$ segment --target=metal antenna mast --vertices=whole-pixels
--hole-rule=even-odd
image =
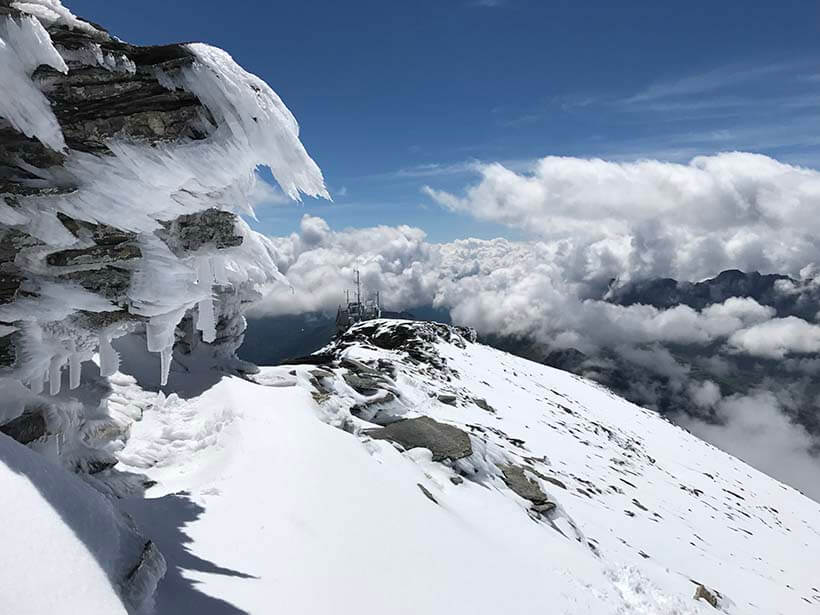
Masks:
[[[361,305],[360,281],[360,273],[358,269],[355,270],[356,276],[357,300],[357,304]]]

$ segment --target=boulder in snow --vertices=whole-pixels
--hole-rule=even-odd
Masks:
[[[375,439],[385,439],[399,444],[408,449],[420,447],[429,449],[432,453],[434,462],[446,459],[456,460],[472,455],[472,446],[468,435],[462,430],[451,425],[441,423],[426,416],[401,420],[381,428],[365,432]]]

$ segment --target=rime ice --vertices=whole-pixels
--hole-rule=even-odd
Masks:
[[[226,52],[201,44],[140,48],[129,45],[75,16],[56,0],[0,3],[0,289],[0,429],[38,453],[0,450],[7,464],[42,461],[59,474],[61,468],[84,478],[65,475],[66,490],[81,498],[85,481],[104,494],[98,505],[91,500],[89,515],[104,515],[112,529],[99,553],[113,588],[85,600],[77,593],[67,592],[71,612],[118,612],[110,603],[112,598],[134,612],[153,591],[166,566],[160,554],[106,498],[140,491],[141,483],[132,476],[108,477],[130,426],[157,397],[153,391],[136,400],[117,396],[124,366],[133,368],[156,389],[167,385],[175,367],[188,371],[197,362],[226,375],[251,368],[234,357],[246,327],[241,311],[279,278],[270,244],[247,226],[238,214],[253,214],[248,198],[255,185],[257,166],[268,166],[285,193],[297,200],[301,194],[328,197],[320,169],[301,145],[297,121],[268,84],[241,69]],[[4,603],[9,593],[0,582],[0,611],[25,612]],[[26,497],[35,511],[39,499],[21,487],[8,493]],[[58,547],[74,554],[67,525],[65,537],[56,537]],[[48,602],[48,592],[15,590],[30,600],[35,592]],[[52,610],[48,603],[28,606],[36,612]],[[79,522],[66,512],[66,523]]]

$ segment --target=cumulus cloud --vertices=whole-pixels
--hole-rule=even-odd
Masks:
[[[793,316],[783,318],[773,319],[733,333],[729,340],[730,345],[739,351],[758,356],[780,359],[791,353],[815,353],[820,352],[820,327]]]
[[[555,347],[574,347],[585,352],[644,344],[725,344],[731,352],[767,357],[781,357],[791,354],[808,354],[820,351],[820,327],[794,317],[776,319],[773,307],[760,305],[753,298],[733,297],[699,311],[682,304],[665,310],[646,305],[622,306],[602,300],[608,284],[596,278],[590,261],[600,261],[600,255],[576,254],[561,242],[464,239],[444,244],[427,243],[424,231],[408,226],[363,228],[334,232],[322,218],[304,215],[299,232],[286,237],[270,238],[277,265],[292,286],[291,293],[275,293],[254,308],[253,313],[272,315],[310,311],[333,311],[353,284],[355,270],[359,269],[364,287],[370,293],[380,292],[385,305],[397,309],[428,304],[449,309],[453,319],[485,333],[533,338]],[[591,271],[589,276],[572,270]]]
[[[707,423],[687,416],[679,417],[680,422],[701,438],[777,478],[795,486],[814,499],[820,502],[820,484],[817,479],[820,474],[820,458],[813,451],[817,445],[816,441],[806,429],[789,418],[781,402],[773,392],[760,391],[749,395],[736,395],[716,402],[718,422]]]
[[[252,189],[249,195],[251,204],[254,208],[269,205],[279,205],[291,203],[291,199],[286,195],[277,187],[265,181],[255,174],[253,178],[254,182]]]
[[[306,215],[301,220],[299,232],[286,237],[269,239],[277,267],[286,277],[291,286],[290,292],[274,293],[254,308],[252,314],[266,314],[271,315],[333,310],[343,301],[344,293],[353,286],[354,270],[359,269],[364,287],[370,292],[380,291],[386,294],[391,305],[409,305],[430,304],[433,300],[432,286],[426,281],[430,277],[436,250],[425,241],[425,232],[408,226],[392,227],[383,226],[334,232],[322,218]]]
[[[524,230],[551,242],[566,238],[567,243],[609,259],[619,273],[633,277],[665,275],[686,279],[702,279],[728,267],[795,273],[808,263],[817,261],[820,220],[815,213],[820,202],[820,171],[789,165],[759,154],[734,152],[696,157],[686,164],[648,160],[625,162],[551,156],[538,160],[531,172],[517,172],[497,163],[476,165],[481,179],[458,195],[426,186],[423,192],[448,209]]]

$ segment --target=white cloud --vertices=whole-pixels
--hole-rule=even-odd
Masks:
[[[689,391],[692,401],[698,406],[702,408],[712,408],[721,400],[721,394],[719,386],[714,382],[710,380],[706,380],[701,382],[693,382],[689,384]]]
[[[250,204],[255,208],[267,205],[273,205],[292,204],[292,200],[277,187],[257,176],[254,177],[255,182],[249,196]]]
[[[514,171],[498,163],[477,165],[481,180],[458,195],[425,186],[424,192],[447,209],[524,230],[549,241],[565,240],[583,250],[607,248],[621,271],[611,271],[616,275],[636,276],[665,275],[688,279],[701,279],[728,267],[796,272],[808,263],[820,260],[817,237],[820,232],[820,218],[815,214],[820,204],[820,171],[784,164],[763,155],[735,152],[693,158],[687,165],[651,160],[624,162],[549,156],[537,162],[532,173]]]
[[[807,354],[820,352],[820,327],[793,316],[770,320],[736,332],[729,339],[729,344],[738,351],[757,356],[780,359],[791,353]]]
[[[708,423],[681,416],[680,421],[697,435],[725,451],[737,456],[753,466],[802,490],[806,495],[820,501],[820,487],[817,478],[820,474],[820,458],[812,452],[817,443],[804,428],[789,419],[780,400],[772,392],[759,392],[749,395],[738,395],[727,398],[718,403],[717,415],[719,423]]]
[[[489,240],[465,239],[446,244],[430,244],[420,229],[404,226],[333,231],[323,219],[305,214],[299,232],[284,238],[272,238],[279,268],[293,286],[293,293],[274,294],[254,309],[259,315],[335,309],[353,283],[355,269],[359,269],[368,292],[379,291],[387,307],[394,309],[431,304],[449,309],[454,319],[486,333],[532,337],[552,345],[577,347],[583,351],[657,343],[709,344],[728,340],[734,351],[759,356],[782,356],[790,351],[806,353],[820,350],[820,336],[809,336],[820,328],[796,318],[774,319],[774,310],[748,298],[732,298],[699,311],[684,305],[665,310],[645,305],[622,306],[599,300],[606,290],[606,280],[597,277],[598,272],[624,260],[615,247],[599,243],[579,252],[564,242]]]
[[[653,84],[624,102],[630,103],[643,102],[674,97],[683,97],[697,95],[768,78],[775,73],[793,70],[797,65],[792,64],[772,64],[753,67],[745,66],[725,66],[705,72],[674,80],[660,81]]]

